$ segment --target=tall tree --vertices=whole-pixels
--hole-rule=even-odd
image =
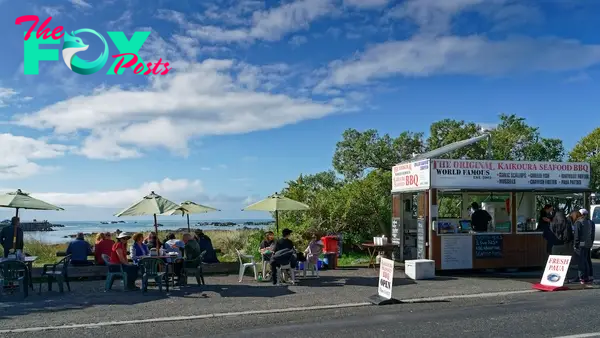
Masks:
[[[449,119],[445,119],[434,123],[430,127],[430,134],[427,140],[427,150],[430,151],[450,144],[456,142],[469,139],[481,135],[481,130],[480,126],[472,122],[468,122]],[[484,159],[486,152],[485,144],[478,142],[478,143],[465,147],[441,156],[439,158],[458,159],[462,158],[475,159]]]
[[[376,130],[371,129],[361,132],[355,129],[347,129],[342,136],[342,140],[337,143],[335,152],[333,158],[333,166],[336,171],[344,176],[345,179],[352,180],[363,177],[366,171],[377,169],[388,171],[396,164],[412,157],[413,153],[421,153],[424,147],[422,133],[403,132],[398,137],[394,138],[387,134],[380,136]]]
[[[591,178],[590,187],[596,192],[600,192],[600,127],[594,130],[589,134],[580,140],[569,154],[570,161],[583,162],[589,162],[592,168],[591,173]]]
[[[562,161],[565,153],[562,140],[558,139],[546,138],[540,137],[539,128],[529,126],[523,118],[513,115],[500,114],[500,124],[491,132],[492,136],[492,144],[493,158],[497,160],[530,161]]]

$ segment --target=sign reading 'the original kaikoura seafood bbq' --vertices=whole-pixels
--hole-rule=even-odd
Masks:
[[[520,189],[588,189],[590,181],[590,165],[586,163],[536,162],[522,161],[491,161],[469,160],[442,160],[436,159],[431,161],[431,186],[437,188],[477,188],[505,190]]]

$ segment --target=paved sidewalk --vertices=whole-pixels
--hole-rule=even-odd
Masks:
[[[251,277],[245,278],[243,283],[237,283],[237,276],[206,276],[207,286],[200,287],[193,284],[181,289],[177,288],[168,295],[152,288],[145,296],[140,292],[120,292],[120,283],[115,283],[115,291],[103,292],[103,281],[71,282],[72,292],[62,295],[57,292],[48,292],[44,290],[41,296],[34,293],[24,301],[17,297],[5,297],[0,304],[0,319],[3,329],[49,326],[181,316],[311,306],[346,304],[366,301],[367,297],[377,292],[378,275],[375,270],[363,268],[328,271],[321,271],[321,279],[300,279],[298,285],[273,287],[270,283],[254,282]],[[394,297],[400,299],[408,299],[509,291],[530,290],[532,279],[517,279],[482,277],[442,277],[426,281],[414,281],[406,279],[402,271],[397,270],[394,282]]]

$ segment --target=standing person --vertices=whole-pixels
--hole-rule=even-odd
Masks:
[[[473,202],[471,205],[473,212],[471,215],[471,221],[472,229],[477,232],[487,232],[489,223],[492,219],[491,215],[485,210],[481,209],[477,202]]]
[[[540,210],[540,215],[538,219],[538,225],[536,230],[543,232],[543,236],[547,243],[546,250],[548,255],[552,254],[553,239],[553,235],[550,229],[550,224],[552,220],[553,212],[553,206],[547,203],[541,211]]]
[[[96,239],[94,250],[95,260],[97,265],[106,265],[101,255],[105,254],[110,257],[111,256],[112,248],[115,243],[112,239],[110,231],[105,233],[99,233]]]
[[[22,228],[20,226],[20,221],[19,217],[15,216],[11,220],[11,225],[4,227],[0,232],[0,244],[3,246],[4,252],[3,258],[7,258],[9,254],[15,243],[15,238],[14,236],[16,227],[16,245],[15,250],[23,250],[24,244],[24,237]]]
[[[576,211],[572,214],[574,221],[575,230],[574,239],[574,252],[579,255],[578,263],[579,279],[581,284],[590,284],[593,280],[591,260],[591,249],[593,244],[595,229],[594,223],[592,223],[582,215],[582,211],[586,212],[588,210],[582,209],[580,211]]]
[[[80,231],[74,241],[70,242],[66,251],[66,255],[71,255],[71,265],[76,266],[86,266],[93,265],[93,262],[87,260],[87,257],[93,253],[91,246],[85,239],[84,234]]]
[[[557,211],[550,224],[549,228],[554,238],[551,255],[573,256],[573,241],[574,237],[572,225],[563,212]],[[566,280],[572,282],[576,275],[577,274],[574,269],[574,264],[576,260],[572,258],[571,263],[567,271]]]
[[[282,238],[277,241],[275,245],[271,259],[271,263],[272,279],[273,285],[277,285],[277,268],[283,265],[292,264],[293,262],[294,248],[294,244],[289,238],[292,232],[292,231],[286,228],[282,232]]]
[[[129,263],[127,257],[127,243],[131,236],[124,232],[121,232],[117,237],[117,242],[113,246],[110,258],[110,262],[114,264],[120,264],[123,270],[127,275],[127,289],[130,291],[140,290],[135,284],[138,273],[138,267]],[[111,267],[109,265],[109,270]]]
[[[592,283],[594,282],[594,277],[593,266],[591,258],[591,249],[593,247],[593,243],[595,239],[596,234],[595,233],[596,231],[595,224],[590,218],[589,211],[583,208],[578,211],[582,214],[582,216],[588,224],[590,231],[591,244],[590,245],[590,255],[586,256],[587,264],[587,265],[589,269],[589,276],[588,280],[591,284]]]

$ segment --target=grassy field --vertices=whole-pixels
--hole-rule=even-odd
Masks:
[[[221,230],[216,230],[212,231],[205,231],[205,234],[211,238],[214,248],[222,251],[218,256],[219,260],[223,262],[236,262],[238,259],[235,250],[237,249],[247,254],[254,254],[258,260],[259,258],[258,248],[264,236],[264,232],[260,230],[239,230],[235,231]],[[42,266],[43,264],[54,263],[58,261],[59,257],[56,257],[56,253],[62,251],[66,251],[68,244],[49,244],[33,240],[31,241],[26,241],[24,249],[25,253],[34,256],[39,256],[34,266]],[[367,255],[361,252],[352,252],[343,255],[337,263],[342,266],[365,265],[368,261]],[[307,242],[299,237],[291,237],[298,248],[306,248]],[[87,241],[92,244],[95,243],[95,235],[86,237]],[[169,233],[159,231],[159,239],[163,240]],[[177,234],[177,238],[181,238],[181,234]]]

